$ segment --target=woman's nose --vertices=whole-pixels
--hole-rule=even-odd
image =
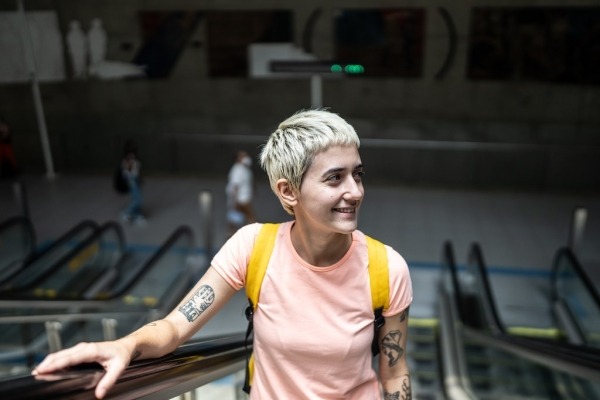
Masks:
[[[357,181],[353,179],[349,179],[348,182],[345,187],[346,191],[345,195],[347,200],[360,200],[363,198],[364,194],[362,183]]]

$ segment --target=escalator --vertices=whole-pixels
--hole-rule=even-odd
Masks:
[[[8,219],[0,223],[0,285],[12,277],[21,270],[26,261],[31,258],[35,250],[36,242],[35,230],[29,219],[21,216],[17,216]]]
[[[569,342],[595,348],[600,350],[600,297],[589,277],[581,265],[576,256],[570,248],[566,247],[558,250],[555,256],[551,279],[552,281],[551,303],[558,320],[559,327]]]
[[[169,311],[193,285],[192,274],[187,262],[193,248],[193,233],[189,227],[182,226],[174,231],[155,253],[143,263],[122,271],[116,271],[110,285],[103,285],[101,290],[96,290],[94,297],[71,299],[66,298],[36,299],[13,299],[0,301],[0,344],[0,366],[4,372],[17,368],[29,368],[51,351],[61,347],[69,347],[81,341],[101,341],[123,336],[152,320],[162,317]]]
[[[523,296],[533,303],[534,296],[540,297],[544,309],[531,310],[530,314],[534,312],[547,314],[550,325],[542,329],[532,326],[506,326],[499,312],[488,271],[481,248],[477,243],[473,243],[469,252],[467,267],[463,278],[459,281],[463,284],[464,300],[470,297],[474,307],[482,308],[468,314],[478,316],[483,327],[491,331],[560,342],[600,348],[600,297],[575,255],[568,247],[559,249],[555,254],[549,282],[549,288],[542,297],[540,291]]]
[[[473,281],[460,276],[455,263],[451,243],[446,243],[446,255],[443,265],[443,273],[440,285],[440,322],[443,340],[445,384],[450,398],[463,399],[589,399],[600,398],[600,351],[588,347],[551,340],[517,336],[507,333],[499,319],[489,289],[489,282],[479,281],[477,291],[465,290],[464,282]]]
[[[69,230],[52,243],[40,250],[30,252],[19,264],[17,268],[11,268],[10,272],[3,275],[4,279],[0,280],[0,298],[21,298],[26,296],[26,292],[34,287],[35,285],[54,273],[63,264],[76,257],[81,250],[82,243],[88,241],[97,233],[99,228],[98,224],[90,220],[84,220]]]

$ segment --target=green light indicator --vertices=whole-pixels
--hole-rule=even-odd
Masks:
[[[344,71],[349,74],[359,74],[364,73],[364,69],[365,70],[363,66],[359,64],[349,64],[345,66]]]
[[[335,73],[339,73],[343,71],[342,66],[338,64],[333,64],[330,69],[331,72]]]

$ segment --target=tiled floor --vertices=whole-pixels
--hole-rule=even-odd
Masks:
[[[491,268],[492,285],[502,316],[508,324],[537,324],[542,327],[548,324],[545,299],[548,291],[548,276],[555,251],[568,242],[571,214],[575,206],[588,208],[588,219],[584,238],[577,250],[588,272],[600,289],[600,195],[526,193],[415,188],[416,187],[370,186],[366,181],[366,198],[361,210],[360,229],[392,246],[406,258],[411,269],[414,291],[414,302],[410,312],[413,317],[431,317],[435,312],[437,268],[444,240],[453,241],[458,263],[464,265],[470,244],[477,240],[482,246],[487,263]],[[141,251],[148,251],[159,245],[180,225],[187,224],[195,231],[199,258],[209,238],[215,249],[226,239],[224,179],[203,179],[191,177],[147,176],[143,189],[148,222],[144,227],[124,225],[128,245]],[[83,219],[93,219],[100,223],[116,219],[128,199],[112,191],[110,175],[60,175],[51,181],[41,176],[28,175],[22,178],[27,195],[30,217],[35,226],[39,243],[52,240]],[[242,292],[197,335],[201,336],[243,331],[246,327],[243,312],[246,300]],[[258,180],[255,204],[256,213],[260,221],[281,221],[288,218],[264,180]],[[18,213],[13,186],[3,181],[0,185],[0,222]],[[207,226],[199,210],[199,194],[204,190],[212,193],[214,210],[210,224],[212,235],[207,236]]]

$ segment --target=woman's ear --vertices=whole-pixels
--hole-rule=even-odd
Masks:
[[[282,203],[291,209],[296,205],[298,200],[297,197],[297,192],[293,189],[291,185],[287,179],[282,178],[277,181],[275,186],[277,195]]]

